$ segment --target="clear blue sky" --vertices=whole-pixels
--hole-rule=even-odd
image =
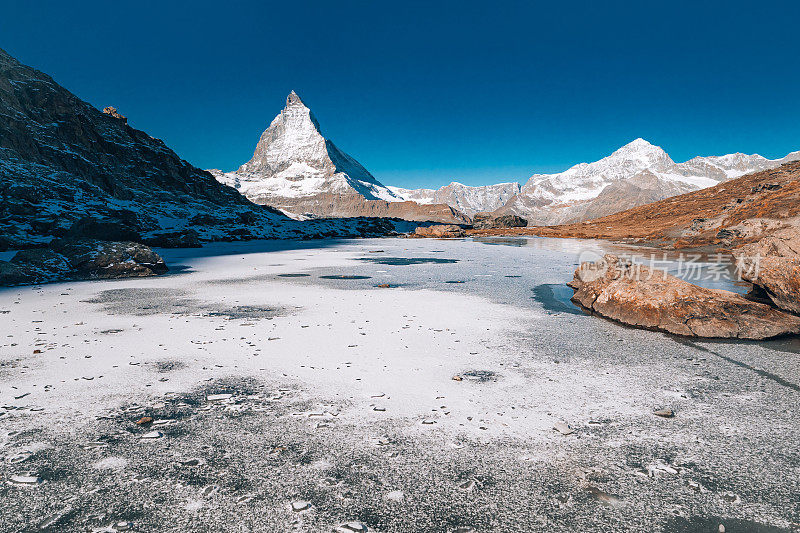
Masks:
[[[230,170],[249,159],[260,134],[282,107],[287,93],[294,88],[317,115],[326,136],[360,161],[384,183],[403,186],[437,186],[456,180],[472,184],[525,179],[534,172],[560,171],[578,162],[595,160],[639,136],[663,147],[675,160],[739,151],[777,157],[800,148],[800,8],[796,1],[722,2],[487,2],[384,1],[180,2],[31,2],[0,0],[0,46],[23,62],[43,70],[79,96],[97,106],[116,105],[134,126],[162,139],[193,165]]]

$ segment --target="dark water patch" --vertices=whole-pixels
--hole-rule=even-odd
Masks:
[[[251,306],[245,305],[232,307],[224,305],[203,302],[189,297],[187,292],[179,289],[163,288],[126,288],[102,291],[93,298],[83,301],[87,303],[101,304],[105,312],[112,315],[121,314],[126,315],[145,316],[161,314],[175,314],[185,316],[195,316],[224,317],[230,319],[251,319],[272,318],[285,315],[288,310],[278,307]]]
[[[789,533],[788,529],[781,528],[743,519],[733,518],[703,517],[675,517],[666,522],[663,529],[663,533],[718,533],[723,530],[726,533]],[[720,525],[724,526],[724,529],[720,529]]]
[[[126,314],[140,316],[177,313],[182,314],[198,305],[198,301],[187,297],[187,293],[183,290],[170,288],[121,288],[102,291],[94,297],[82,302],[101,304],[106,312],[110,314]]]
[[[213,307],[208,307],[213,310],[204,314],[207,316],[224,317],[228,319],[253,319],[272,318],[285,315],[285,309],[278,307],[268,307],[244,305],[239,306],[215,308]]]
[[[523,276],[519,275],[505,275],[506,278],[520,278]]]
[[[570,301],[574,291],[565,285],[559,284],[542,284],[533,288],[534,298],[545,310],[557,313],[563,313],[579,315],[586,314]]]
[[[451,259],[427,257],[404,258],[404,257],[367,257],[363,258],[358,258],[358,260],[384,265],[397,266],[402,266],[426,264],[450,264],[459,262],[459,259]]]
[[[146,364],[154,368],[157,372],[162,373],[166,373],[182,369],[186,367],[186,363],[180,361],[174,360],[161,360],[147,363]]]
[[[286,273],[282,274],[278,274],[277,276],[279,277],[286,278],[292,278],[309,277],[310,275],[311,274],[301,273]]]
[[[462,373],[461,376],[466,380],[480,383],[495,382],[499,380],[500,376],[499,374],[493,371],[487,370],[469,370]]]
[[[166,276],[194,272],[194,269],[190,265],[176,264],[177,265],[170,264],[168,272],[161,276]]]
[[[357,275],[322,275],[318,277],[321,279],[350,280],[356,280],[371,279],[371,276]]]
[[[488,238],[477,237],[472,240],[481,243],[491,245],[500,245],[520,247],[528,245],[528,240],[523,238]]]

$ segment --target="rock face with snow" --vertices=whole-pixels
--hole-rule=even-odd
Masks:
[[[168,269],[162,258],[147,246],[134,242],[118,242],[91,240],[68,240],[56,239],[46,248],[27,249],[17,252],[9,262],[0,261],[0,286],[39,283],[58,280],[72,280],[101,279],[150,276],[165,273]]]
[[[599,161],[575,165],[566,171],[558,174],[541,174],[532,176],[518,194],[497,210],[497,214],[515,214],[526,217],[531,225],[547,225],[579,222],[604,216],[673,196],[705,188],[749,173],[776,167],[786,162],[800,158],[800,151],[778,160],[769,160],[759,155],[731,154],[723,156],[697,157],[683,163],[675,163],[664,150],[642,139],[637,139]]]
[[[56,237],[63,237],[77,221],[86,219],[125,228],[128,235],[136,235],[142,243],[158,236],[169,236],[174,243],[203,240],[236,240],[261,237],[357,236],[387,230],[387,225],[364,220],[327,221],[299,224],[274,209],[253,204],[236,191],[217,182],[212,175],[184,161],[160,140],[130,126],[126,118],[113,108],[106,108],[103,112],[84,102],[43,73],[20,63],[0,49],[0,250],[41,247]],[[109,236],[92,236],[106,240],[116,240]]]
[[[286,105],[260,137],[251,160],[241,166],[237,171],[226,173],[216,170],[209,171],[221,182],[237,189],[251,201],[301,215],[349,217],[356,216],[379,216],[403,218],[409,220],[428,220],[454,222],[467,222],[468,218],[447,206],[422,206],[414,202],[404,202],[403,198],[382,184],[354,159],[342,151],[331,141],[323,136],[320,126],[313,114],[293,90],[286,99]]]
[[[275,198],[298,198],[323,193],[348,194],[358,194],[369,200],[385,200],[390,201],[398,199],[391,191],[380,183],[357,161],[337,148],[333,142],[323,137],[319,124],[313,114],[293,90],[287,98],[285,107],[260,137],[251,160],[241,166],[235,174],[240,180],[240,190],[253,200],[269,200]]]
[[[440,203],[448,205],[470,216],[480,212],[493,211],[502,207],[510,199],[521,192],[521,187],[519,183],[505,183],[483,186],[468,186],[457,182],[453,182],[438,189],[406,189],[395,187],[388,187],[392,192],[404,199],[424,204]]]

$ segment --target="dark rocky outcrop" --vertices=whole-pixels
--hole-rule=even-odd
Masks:
[[[100,220],[89,217],[85,217],[75,222],[65,233],[64,237],[71,240],[94,240],[117,241],[141,241],[141,236],[134,228],[136,224],[129,219],[127,224],[119,220]],[[133,218],[135,221],[135,214]]]
[[[17,252],[9,262],[0,262],[0,285],[16,285],[47,282],[57,280],[79,280],[150,276],[165,273],[168,269],[162,258],[147,246],[133,242],[116,242],[92,240],[68,240],[56,239],[46,248],[30,249]]]
[[[110,240],[131,239],[137,234],[170,229],[161,227],[162,220],[181,221],[202,213],[224,215],[235,219],[242,212],[254,212],[262,232],[286,218],[249,202],[234,190],[221,185],[208,173],[182,160],[160,140],[129,126],[126,119],[110,107],[103,112],[84,102],[44,74],[19,62],[0,49],[0,203],[0,233],[5,248],[25,248],[46,243],[54,236],[63,236],[72,225],[87,217],[103,221],[107,230],[115,223],[135,232],[127,235],[102,235],[103,227],[73,229],[92,232],[88,237]]]
[[[788,334],[800,334],[800,317],[782,311],[769,305],[752,301],[732,292],[702,288],[674,277],[665,272],[629,263],[609,254],[602,261],[581,264],[569,285],[575,292],[572,301],[603,316],[634,326],[663,331],[685,336],[753,339],[763,339]]]

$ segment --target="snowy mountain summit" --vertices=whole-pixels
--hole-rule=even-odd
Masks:
[[[250,199],[259,203],[268,203],[276,199],[301,198],[325,193],[342,194],[357,194],[369,200],[398,200],[395,194],[383,185],[354,159],[337,148],[333,142],[323,137],[320,126],[313,114],[293,90],[287,97],[284,109],[274,118],[257,143],[253,157],[235,172],[222,174],[215,172],[219,180],[238,189]]]
[[[357,217],[361,216],[399,218],[414,221],[432,221],[450,223],[467,223],[470,219],[455,208],[443,203],[422,204],[407,200],[381,183],[355,159],[343,152],[331,141],[323,136],[320,126],[313,114],[293,90],[287,97],[285,107],[272,121],[258,141],[252,159],[235,171],[226,173],[218,170],[209,170],[219,181],[236,189],[253,202],[275,207],[294,217],[299,214],[300,218],[331,217]]]

